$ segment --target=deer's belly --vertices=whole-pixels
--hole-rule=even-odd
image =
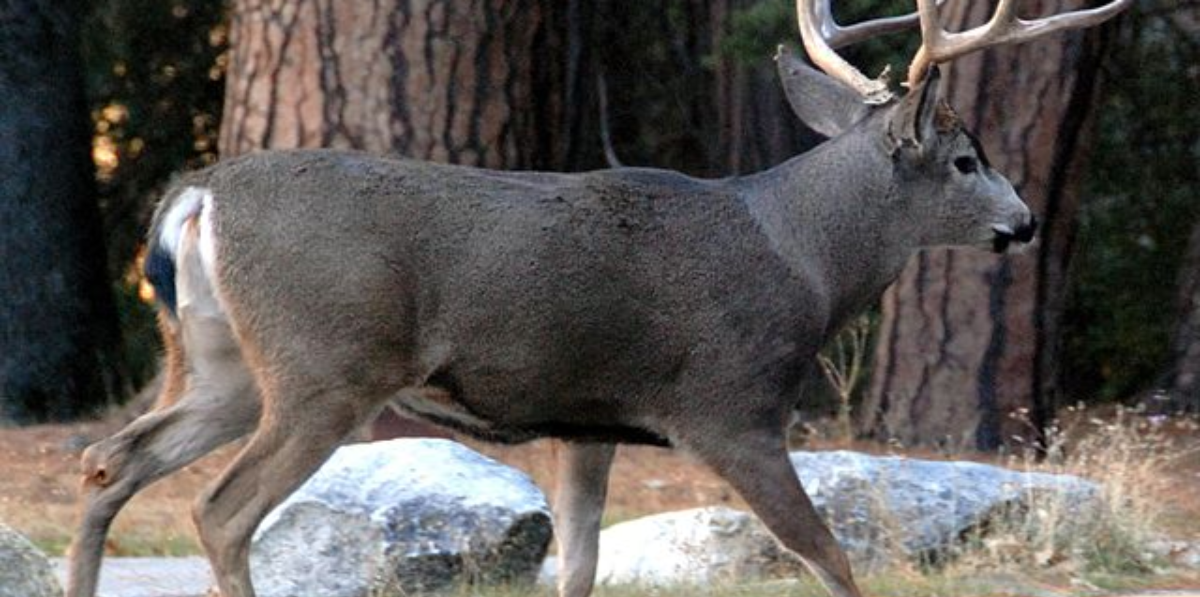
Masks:
[[[394,404],[419,417],[454,429],[476,434],[486,434],[495,427],[493,422],[471,411],[455,399],[451,392],[440,387],[424,386],[425,387],[407,388],[400,391],[393,400]]]
[[[471,410],[453,398],[451,393],[442,388],[426,386],[417,388],[407,388],[398,393],[392,402],[408,412],[424,420],[482,440],[508,444],[519,443],[547,437],[579,441],[670,446],[670,442],[663,436],[650,430],[623,425],[595,425],[549,420],[545,421],[518,423],[491,420]]]

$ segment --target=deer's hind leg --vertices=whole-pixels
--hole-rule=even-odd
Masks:
[[[365,396],[351,385],[324,382],[320,379],[306,376],[302,379],[293,377],[283,382],[268,380],[262,383],[264,410],[259,428],[235,460],[197,501],[193,514],[203,544],[213,568],[222,597],[254,597],[249,568],[250,539],[264,517],[314,473],[336,449],[365,421],[376,414],[390,396]]]
[[[599,536],[602,516],[605,505],[609,473],[616,449],[615,444],[599,443],[580,443],[563,441],[558,443],[556,492],[554,513],[555,519],[555,534],[558,547],[558,597],[589,597],[593,588],[597,568]]]
[[[217,318],[187,322],[191,327],[185,334],[197,340],[189,343],[186,356],[173,347],[168,364],[167,380],[158,408],[140,417],[112,436],[90,446],[82,455],[83,501],[81,523],[70,550],[70,566],[66,597],[91,597],[95,594],[104,543],[112,521],[127,502],[140,490],[221,446],[247,434],[258,423],[260,400],[252,377],[242,361],[226,324]]]

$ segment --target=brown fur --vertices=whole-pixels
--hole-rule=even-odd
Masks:
[[[942,133],[951,133],[963,129],[963,123],[960,117],[954,109],[946,101],[939,101],[937,105],[935,117],[935,126],[938,131]]]

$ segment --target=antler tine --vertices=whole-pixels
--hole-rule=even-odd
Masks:
[[[908,86],[913,87],[923,79],[931,65],[946,62],[960,56],[989,47],[1005,44],[1020,44],[1057,31],[1082,28],[1099,24],[1113,17],[1133,4],[1134,0],[1113,0],[1102,6],[1091,9],[1083,9],[1028,21],[1020,19],[1016,13],[1018,0],[1000,0],[995,13],[986,24],[959,33],[949,32],[942,27],[938,7],[933,0],[917,0],[921,24],[923,43],[910,66],[908,76]]]
[[[828,21],[830,32],[826,39],[831,47],[835,49],[855,44],[873,37],[910,29],[918,24],[919,13],[914,12],[904,15],[875,19],[846,26],[840,26],[830,17]],[[827,4],[829,0],[821,0]],[[944,0],[938,0],[940,4]]]
[[[875,79],[870,79],[838,55],[833,48],[856,42],[871,36],[900,29],[912,23],[902,22],[903,17],[860,23],[848,28],[842,28],[833,19],[829,0],[796,0],[798,25],[803,45],[813,63],[827,74],[852,88],[861,95],[866,103],[881,104],[890,101],[894,95],[889,90],[885,74]]]
[[[815,65],[831,76],[850,86],[864,96],[865,103],[876,104],[887,103],[893,96],[887,85],[886,71],[875,79],[870,79],[839,56],[834,50],[878,36],[908,29],[918,24],[920,13],[916,12],[904,15],[869,20],[842,27],[834,20],[829,0],[797,0],[796,4],[800,32],[805,49]],[[938,6],[947,0],[936,0]]]

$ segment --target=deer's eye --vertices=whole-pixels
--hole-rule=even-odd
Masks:
[[[958,171],[963,174],[970,174],[976,172],[978,169],[978,162],[975,158],[963,156],[954,159],[953,164]]]

